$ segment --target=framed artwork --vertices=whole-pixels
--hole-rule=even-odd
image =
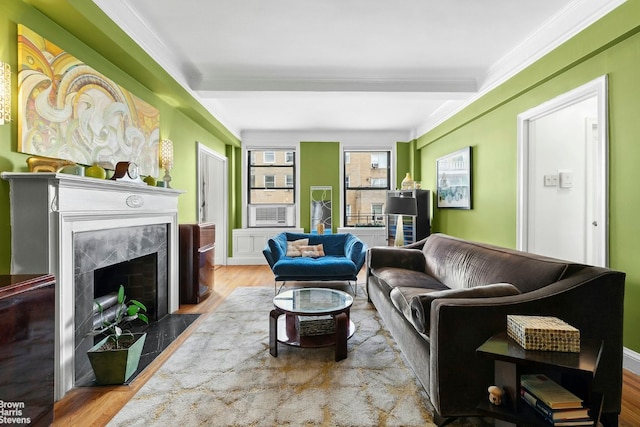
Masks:
[[[471,209],[472,187],[471,178],[472,152],[472,148],[469,146],[439,158],[436,160],[437,182],[437,208],[445,208]]]
[[[118,161],[132,161],[137,164],[142,175],[159,176],[158,149],[160,123],[159,110],[139,98],[70,54],[23,25],[18,25],[18,89],[19,93],[18,128],[18,151],[33,155],[65,160],[86,165],[97,163],[112,170]]]

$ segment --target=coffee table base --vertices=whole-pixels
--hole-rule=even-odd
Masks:
[[[287,313],[275,309],[270,312],[270,333],[269,340],[270,354],[276,358],[278,354],[277,348],[278,342],[288,345],[304,348],[314,348],[325,347],[335,345],[335,361],[339,361],[347,358],[347,341],[355,332],[355,326],[346,313],[339,313],[334,316],[336,324],[336,332],[331,334],[308,336],[300,336],[299,332],[296,327],[296,315]]]

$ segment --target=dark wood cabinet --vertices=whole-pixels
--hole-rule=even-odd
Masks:
[[[180,248],[179,261],[180,291],[180,304],[198,304],[212,292],[214,284],[215,244],[215,225],[211,223],[202,223],[200,224],[179,224],[179,231]]]
[[[50,426],[53,421],[54,387],[55,292],[55,279],[53,275],[0,275],[0,399],[4,402],[2,415],[7,424],[26,424],[34,426]],[[7,422],[11,417],[21,421]]]
[[[391,190],[387,192],[387,198],[392,197],[416,198],[417,216],[403,216],[403,226],[404,244],[410,244],[425,238],[431,234],[431,225],[430,210],[431,194],[429,190],[414,189],[412,190]],[[386,215],[386,237],[388,246],[394,246],[395,242],[397,219],[398,215]]]

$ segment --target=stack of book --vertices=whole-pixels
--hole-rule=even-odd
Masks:
[[[524,401],[532,407],[547,421],[555,426],[592,426],[594,421],[588,414],[588,409],[583,406],[583,400],[578,397],[543,374],[521,375],[521,396]]]
[[[326,315],[328,316],[296,316],[296,326],[300,336],[313,336],[331,334],[335,333],[335,320],[333,316]]]

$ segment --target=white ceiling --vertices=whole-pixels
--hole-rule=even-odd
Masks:
[[[400,131],[408,140],[419,136],[472,100],[514,74],[607,13],[626,0],[370,0],[93,0],[96,4],[233,133],[240,138],[247,131]]]

